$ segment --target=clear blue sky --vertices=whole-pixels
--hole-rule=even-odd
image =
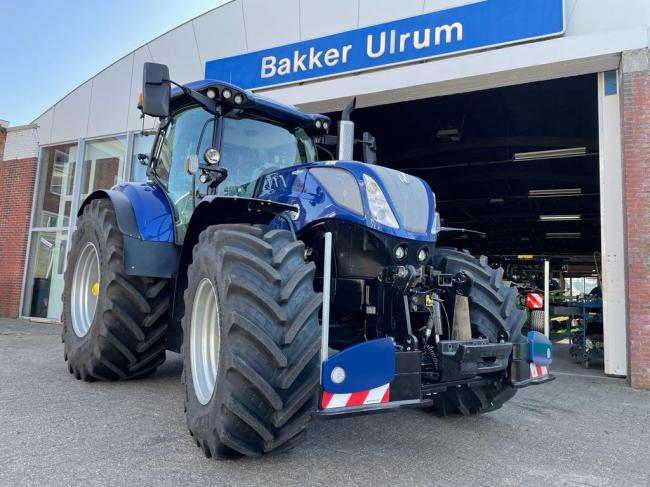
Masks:
[[[224,3],[224,0],[0,0],[0,119],[9,120],[12,126],[29,123],[73,89],[118,59],[145,43],[182,23]]]

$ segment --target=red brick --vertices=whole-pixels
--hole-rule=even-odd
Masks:
[[[650,389],[650,199],[650,72],[625,73],[622,86],[623,92],[623,136],[626,219],[626,243],[628,286],[629,339],[630,343],[629,358],[630,369],[629,374],[631,385],[636,388]]]
[[[0,317],[16,317],[19,313],[19,306],[23,274],[27,251],[27,243],[31,213],[31,205],[36,173],[36,158],[7,161],[3,161],[6,133],[0,130],[0,178],[0,236],[0,267],[2,271],[2,279],[0,279]]]

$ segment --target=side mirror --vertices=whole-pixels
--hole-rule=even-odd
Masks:
[[[166,65],[146,62],[143,67],[142,111],[144,115],[161,118],[165,118],[169,116],[170,95],[171,91],[171,84],[169,80],[169,70]]]

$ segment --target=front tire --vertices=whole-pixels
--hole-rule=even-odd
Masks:
[[[114,209],[109,199],[93,200],[85,207],[72,238],[65,278],[62,339],[64,343],[64,359],[68,361],[68,371],[78,379],[90,380],[118,380],[131,379],[151,372],[164,362],[165,356],[170,284],[167,279],[148,278],[129,276],[124,270],[123,238],[118,228]]]
[[[290,232],[261,226],[240,224],[212,226],[203,231],[193,251],[193,261],[188,270],[188,285],[184,296],[186,313],[182,320],[184,339],[183,347],[187,421],[190,432],[207,457],[228,458],[241,455],[252,456],[289,449],[303,439],[306,426],[316,405],[319,368],[318,356],[320,295],[313,291],[314,263],[304,263],[304,244],[294,239]]]
[[[468,253],[451,248],[440,247],[435,250],[432,264],[443,273],[455,275],[462,272],[468,275],[473,283],[469,288],[468,297],[472,336],[488,338],[491,343],[497,343],[502,337],[514,343],[520,343],[526,339],[522,334],[522,328],[526,320],[526,312],[516,307],[517,290],[503,282],[503,268],[494,269],[489,266],[486,257],[476,258]],[[515,395],[516,390],[507,383],[504,374],[491,375],[492,383],[476,387],[455,387],[434,396],[433,411],[444,416],[451,414],[474,415],[496,410]],[[454,312],[455,293],[449,292],[444,296],[446,309],[451,320]]]

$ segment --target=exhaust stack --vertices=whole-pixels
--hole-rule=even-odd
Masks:
[[[344,108],[341,119],[338,124],[338,137],[337,160],[353,160],[355,129],[354,122],[351,121],[351,115],[356,105],[356,97],[354,97],[350,103]]]

